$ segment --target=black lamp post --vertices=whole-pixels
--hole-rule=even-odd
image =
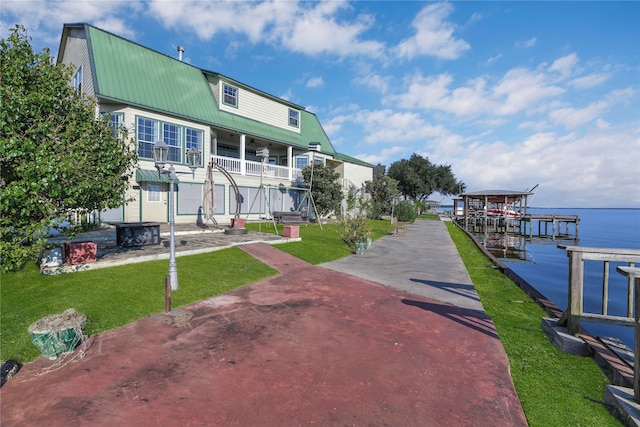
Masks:
[[[163,169],[166,165],[170,146],[161,140],[153,145],[153,151],[155,166],[158,170],[159,174],[167,174],[169,181],[169,208],[170,240],[170,257],[168,274],[170,290],[178,290],[178,284],[177,269],[175,257],[175,230],[174,207],[174,198],[175,180],[178,173],[183,174],[188,172],[177,172],[171,163],[168,170]],[[195,149],[191,148],[186,151],[186,162],[191,171],[192,175],[195,176],[195,171],[200,164],[201,160],[201,152]],[[168,301],[170,301],[168,295],[166,295]]]

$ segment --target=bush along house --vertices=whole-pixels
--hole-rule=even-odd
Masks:
[[[101,114],[109,116],[113,124],[125,130],[136,146],[139,159],[136,169],[130,175],[130,185],[120,208],[99,212],[101,222],[168,222],[168,177],[154,169],[153,146],[159,142],[169,145],[168,161],[181,173],[177,174],[174,213],[176,223],[194,223],[213,216],[213,222],[226,225],[235,216],[238,196],[240,200],[240,217],[252,220],[272,218],[272,212],[298,210],[306,195],[300,170],[314,160],[332,168],[340,174],[345,192],[360,189],[365,181],[373,179],[373,166],[350,156],[336,152],[316,116],[302,107],[215,72],[201,69],[181,61],[182,48],[178,48],[177,58],[165,55],[90,25],[80,24],[64,24],[57,62],[74,66],[75,74],[71,83],[82,93],[95,97]],[[187,165],[185,152],[194,148],[203,154],[193,176]],[[223,169],[231,177],[237,188],[233,188]],[[208,172],[211,161],[223,168],[214,167]]]

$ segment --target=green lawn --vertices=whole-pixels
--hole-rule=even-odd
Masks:
[[[39,355],[38,349],[31,343],[28,328],[30,324],[45,316],[62,312],[68,308],[74,308],[87,316],[85,332],[91,336],[135,321],[150,314],[164,311],[164,277],[167,273],[168,260],[155,261],[53,276],[42,276],[35,264],[28,265],[23,271],[2,275],[0,290],[0,360],[13,359],[24,362],[32,360]],[[187,305],[273,275],[276,271],[237,248],[230,249],[204,254],[177,258],[178,275],[180,288],[172,293],[172,307]]]
[[[468,236],[449,221],[448,228],[480,297],[487,314],[493,318],[496,328],[509,359],[512,377],[530,426],[550,427],[579,426],[620,426],[619,422],[609,413],[602,402],[604,395],[604,386],[609,383],[606,377],[592,358],[568,355],[553,346],[541,329],[541,318],[547,316],[543,309],[532,300],[516,285],[498,270],[488,267],[491,263],[479,250]]]

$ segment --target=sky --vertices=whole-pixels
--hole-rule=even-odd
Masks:
[[[63,24],[85,22],[165,54],[177,57],[177,45],[185,46],[184,60],[200,68],[213,71],[299,105],[316,114],[337,151],[374,164],[388,165],[417,153],[434,163],[450,165],[457,179],[465,183],[467,191],[496,190],[527,190],[538,185],[530,205],[538,207],[577,208],[600,207],[640,208],[640,2],[550,1],[527,2],[479,1],[458,2],[390,1],[189,1],[147,0],[55,1],[3,0],[0,10],[0,33],[4,38],[16,23],[26,26],[36,52],[47,47],[57,55]],[[435,194],[430,198],[450,204],[451,197]]]

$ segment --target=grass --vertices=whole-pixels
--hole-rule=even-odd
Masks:
[[[564,354],[553,346],[542,332],[540,322],[545,312],[500,271],[486,267],[491,263],[464,233],[448,222],[449,230],[487,312],[493,319],[510,362],[513,380],[530,426],[619,426],[618,421],[608,413],[602,402],[607,379],[592,359]],[[33,264],[20,272],[3,275],[0,290],[0,358],[26,362],[38,356],[38,350],[30,341],[27,329],[30,324],[42,317],[72,307],[87,315],[86,333],[92,335],[118,327],[164,309],[164,279],[168,261],[163,260],[57,276],[42,276]],[[273,275],[275,271],[235,247],[211,253],[177,258],[180,289],[172,294],[172,307],[178,307],[217,295]],[[352,252],[337,235],[335,225],[327,223],[321,231],[318,225],[300,226],[300,234],[304,241],[279,245],[281,249],[314,265],[338,259]],[[391,231],[389,221],[373,221],[372,239],[377,238]],[[273,231],[272,225],[252,223],[246,226],[251,230]]]
[[[522,404],[530,426],[620,426],[619,422],[609,413],[602,402],[605,385],[609,383],[605,375],[592,358],[575,356],[564,353],[552,345],[541,329],[541,318],[547,316],[543,309],[539,306],[515,284],[498,270],[486,267],[491,263],[479,250],[468,236],[451,223],[447,223],[449,231],[478,292],[486,312],[493,320],[510,362],[512,378]]]
[[[32,360],[39,355],[38,349],[31,343],[28,328],[30,324],[47,315],[58,313],[72,307],[87,316],[85,332],[90,335],[96,334],[125,325],[150,314],[164,311],[164,279],[169,263],[165,260],[161,260],[55,276],[42,276],[35,264],[30,264],[22,271],[3,275],[0,290],[0,360],[12,359],[24,362]],[[172,308],[190,304],[273,275],[276,271],[237,248],[232,248],[210,253],[177,258],[179,290],[172,292]]]
[[[338,236],[335,224],[323,224],[322,229],[317,225],[301,225],[299,230],[302,241],[279,245],[278,248],[290,254],[310,263],[315,265],[336,260],[354,252]],[[377,220],[371,221],[372,229],[372,240],[375,240],[392,231],[390,221]],[[273,224],[266,224],[250,223],[245,225],[248,230],[257,231],[261,226],[262,232],[273,232]],[[282,225],[277,225],[279,233],[282,236]]]

